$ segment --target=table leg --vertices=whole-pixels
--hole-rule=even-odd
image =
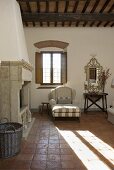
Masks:
[[[86,103],[87,97],[85,95],[85,99],[84,108],[84,113],[86,110]]]
[[[102,96],[102,105],[103,111],[105,111],[104,104],[104,96]]]

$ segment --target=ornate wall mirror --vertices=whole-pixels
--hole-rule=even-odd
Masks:
[[[103,68],[100,64],[95,57],[92,57],[88,63],[85,67],[86,79],[85,84],[84,82],[85,91],[90,92],[99,92],[101,90],[101,86],[99,80],[99,75]]]

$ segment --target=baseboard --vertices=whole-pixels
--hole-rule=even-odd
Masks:
[[[102,111],[98,108],[90,108],[86,111],[89,112],[100,112]],[[82,107],[81,112],[84,112],[84,108],[83,109]]]
[[[32,108],[30,109],[31,113],[34,113],[39,112],[39,109],[37,108]]]

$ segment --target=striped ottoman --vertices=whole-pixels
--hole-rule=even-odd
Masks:
[[[52,109],[52,113],[53,117],[80,117],[81,114],[80,109],[79,107],[72,104],[63,104],[65,105],[61,104],[57,104],[53,106]]]

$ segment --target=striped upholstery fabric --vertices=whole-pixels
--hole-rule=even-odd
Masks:
[[[58,104],[54,106],[53,105],[52,112],[53,117],[80,117],[80,111],[79,107],[71,104],[63,105]]]

